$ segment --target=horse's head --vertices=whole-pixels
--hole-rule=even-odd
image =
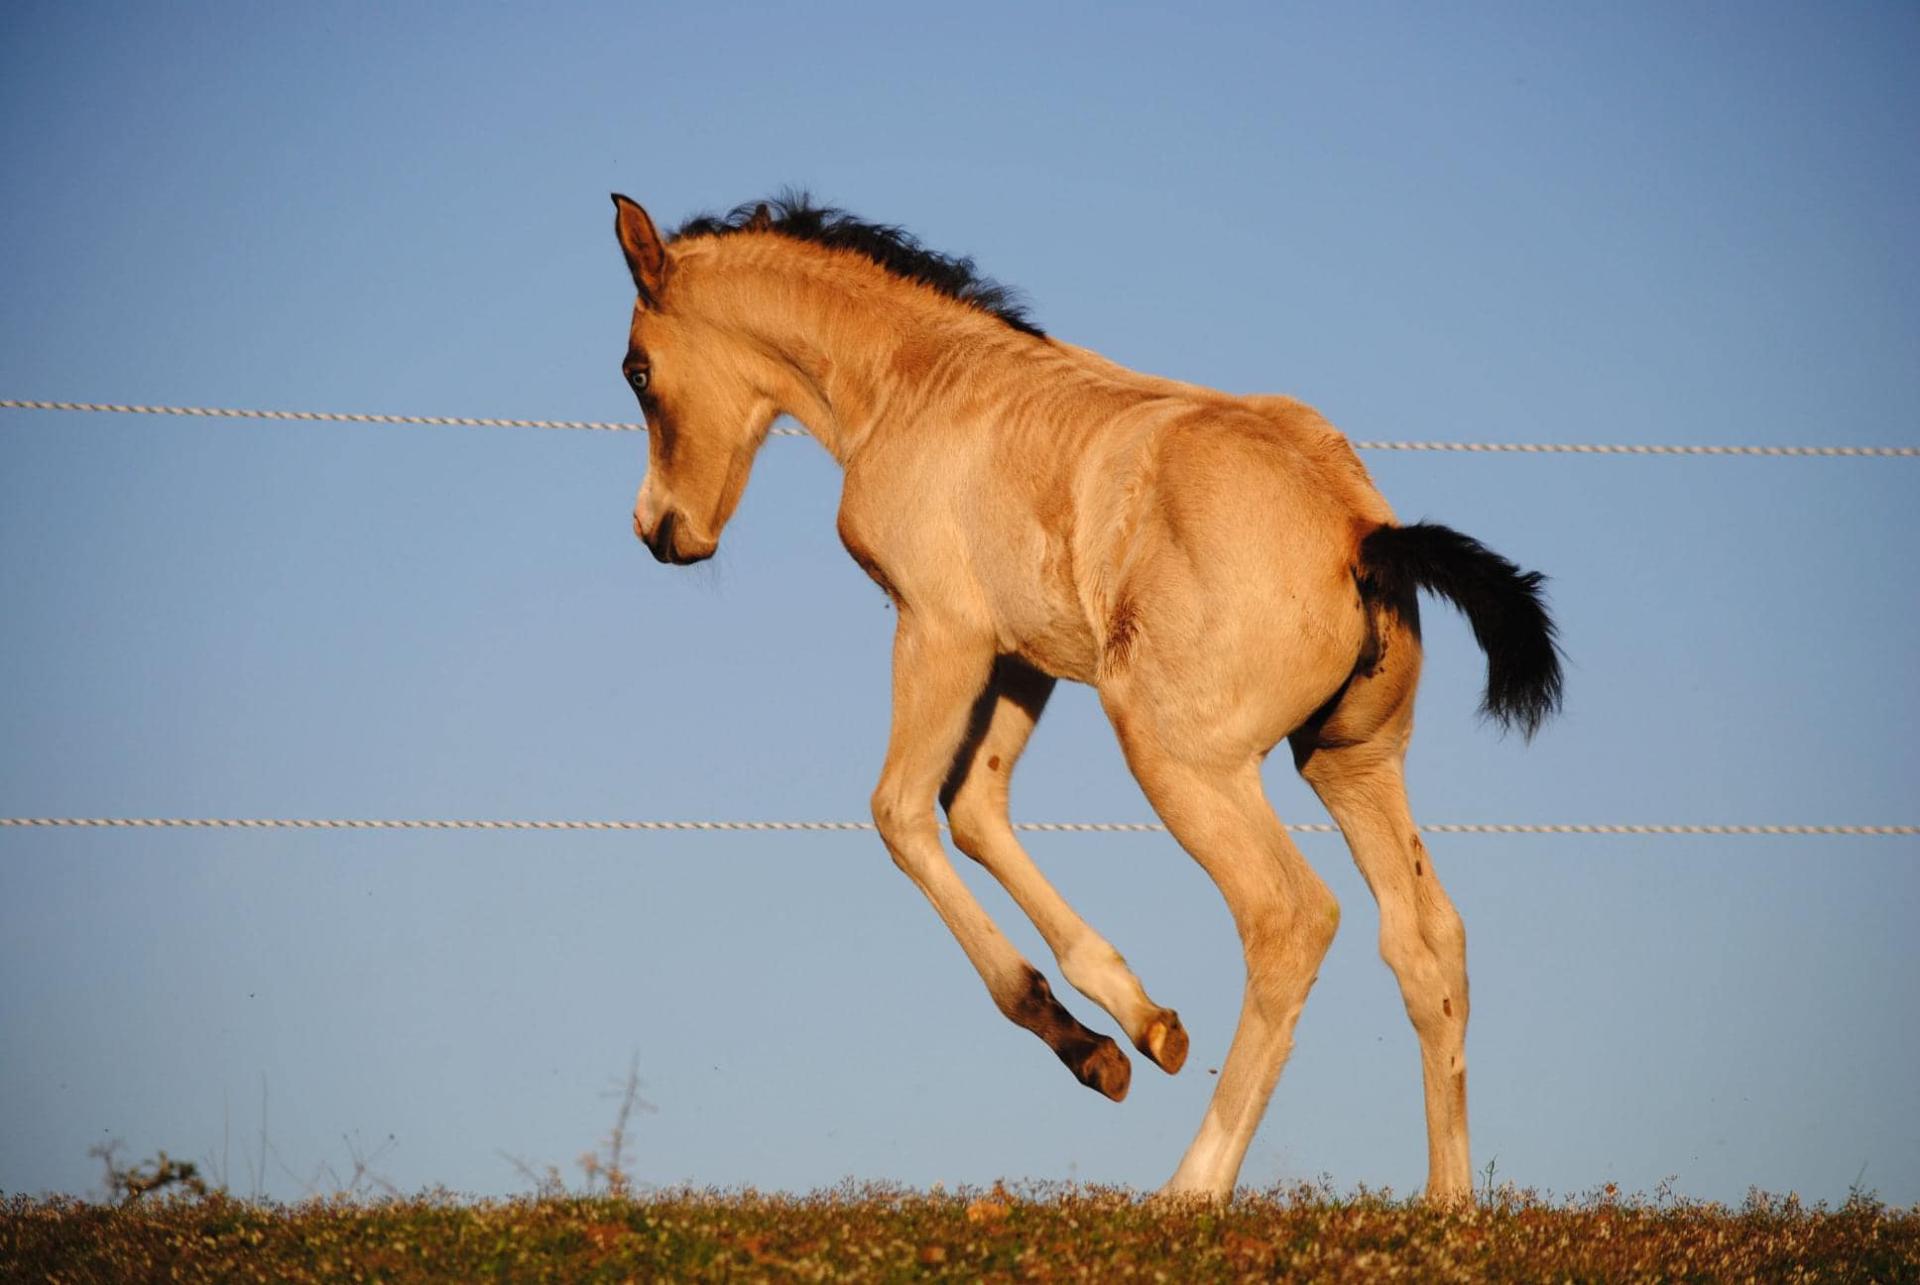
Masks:
[[[648,468],[634,507],[633,530],[659,561],[685,565],[710,557],[743,492],[753,458],[778,412],[769,360],[744,337],[693,307],[686,282],[676,285],[677,251],[663,240],[642,206],[616,193],[616,231],[637,291],[623,372],[644,413],[648,432]]]

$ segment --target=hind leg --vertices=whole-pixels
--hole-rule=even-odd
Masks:
[[[1165,1192],[1228,1198],[1291,1048],[1295,1024],[1339,923],[1338,905],[1329,889],[1306,862],[1268,805],[1260,781],[1259,758],[1202,723],[1182,717],[1180,702],[1156,702],[1149,694],[1111,686],[1101,693],[1137,780],[1175,837],[1213,880],[1227,903],[1242,942],[1246,974],[1240,1018],[1205,1118]]]
[[[1055,680],[1010,657],[1001,657],[995,666],[993,680],[974,708],[973,728],[959,754],[942,796],[956,847],[987,869],[1033,922],[1053,952],[1067,981],[1113,1016],[1137,1048],[1169,1074],[1179,1071],[1188,1052],[1188,1038],[1175,1011],[1154,1004],[1120,954],[1083,920],[1048,881],[1019,842],[1007,816],[1010,775],[1053,689]]]
[[[1417,637],[1408,633],[1392,641],[1380,672],[1354,680],[1327,717],[1292,736],[1296,763],[1340,827],[1381,911],[1380,951],[1396,978],[1420,1045],[1429,1149],[1428,1200],[1449,1202],[1471,1199],[1464,1040],[1469,1012],[1464,925],[1441,884],[1409,811],[1402,764],[1412,728],[1413,693],[1419,665]]]

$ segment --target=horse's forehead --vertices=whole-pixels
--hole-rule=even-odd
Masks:
[[[630,320],[629,333],[629,355],[644,353],[648,347],[649,330],[657,328],[649,325],[654,318],[641,300],[636,299]]]

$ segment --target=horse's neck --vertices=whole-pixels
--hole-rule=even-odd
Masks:
[[[775,353],[786,377],[774,394],[779,410],[802,424],[843,466],[875,436],[910,427],[952,392],[952,364],[962,353],[985,369],[1005,365],[1012,349],[1023,339],[994,319],[881,274],[869,278],[860,265],[850,265],[844,275],[818,272],[768,278],[756,295],[766,303],[745,309],[734,322],[756,344]]]

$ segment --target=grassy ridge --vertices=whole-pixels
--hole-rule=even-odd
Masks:
[[[1393,1273],[1431,1281],[1646,1280],[1920,1280],[1920,1210],[1890,1211],[1865,1198],[1834,1210],[1756,1195],[1744,1208],[1600,1196],[1557,1205],[1510,1191],[1471,1211],[1442,1212],[1376,1195],[1341,1200],[1318,1188],[1244,1196],[1225,1207],[1157,1205],[1132,1194],[1084,1188],[937,1194],[849,1187],[805,1197],[681,1191],[630,1198],[560,1196],[489,1202],[434,1195],[371,1202],[317,1201],[284,1207],[214,1196],[107,1206],[61,1197],[0,1199],[0,1279],[49,1281],[340,1281],[909,1280],[1376,1280]]]

